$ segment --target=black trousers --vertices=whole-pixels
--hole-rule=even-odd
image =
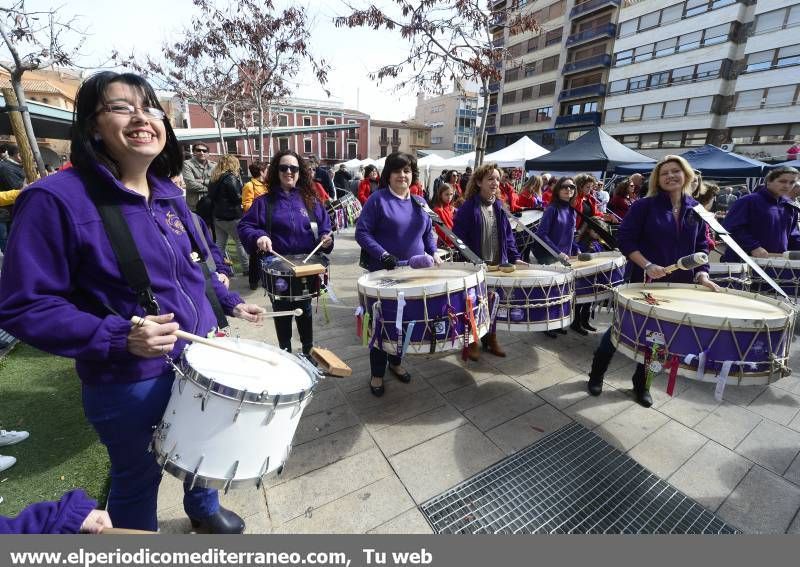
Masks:
[[[370,357],[371,375],[375,377],[382,378],[385,376],[387,366],[387,362],[395,366],[401,365],[402,361],[401,357],[396,355],[390,354],[382,350],[375,347],[370,348]]]
[[[278,338],[279,348],[291,352],[292,326],[292,319],[295,319],[302,346],[302,352],[308,355],[313,345],[313,320],[311,304],[311,299],[301,300],[302,301],[273,300],[272,303],[274,311],[284,311],[293,310],[299,308],[303,310],[303,315],[292,317],[287,316],[274,318],[274,322]]]

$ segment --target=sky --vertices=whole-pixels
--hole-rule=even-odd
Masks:
[[[415,96],[407,91],[399,93],[393,92],[394,83],[385,83],[379,87],[367,74],[381,65],[401,60],[407,52],[407,44],[395,33],[379,32],[368,29],[336,29],[331,18],[348,13],[343,0],[301,0],[292,4],[305,7],[307,16],[312,22],[311,47],[315,56],[325,58],[331,66],[327,86],[333,99],[343,102],[345,107],[366,112],[374,119],[391,120],[403,120],[413,116],[416,102]],[[158,55],[161,45],[167,40],[174,39],[189,22],[196,9],[190,0],[138,0],[134,2],[110,2],[98,0],[27,0],[29,9],[37,9],[59,7],[64,16],[81,16],[78,23],[91,34],[85,42],[79,64],[92,67],[106,60],[114,49],[126,55],[133,50],[137,55]],[[304,71],[296,78],[299,84],[295,96],[303,98],[326,99],[326,94],[310,72]],[[389,4],[389,0],[375,0],[376,4]],[[357,5],[364,5],[364,1],[354,0]]]

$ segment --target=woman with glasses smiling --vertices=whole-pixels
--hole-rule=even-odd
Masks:
[[[329,252],[334,248],[330,219],[315,190],[311,169],[306,160],[292,150],[284,150],[277,153],[269,164],[266,184],[269,189],[267,194],[256,199],[248,212],[239,223],[239,236],[250,254],[276,252],[284,256],[288,255],[309,254],[321,242],[323,252]],[[313,344],[313,319],[310,299],[295,301],[274,299],[272,303],[274,311],[286,311],[301,308],[304,314],[295,317],[304,355],[309,354]],[[280,348],[291,352],[292,327],[290,317],[275,317],[274,322]],[[311,222],[316,224],[317,234],[313,230]]]
[[[157,530],[157,497],[162,471],[148,446],[170,398],[175,373],[167,355],[177,356],[187,344],[174,335],[179,328],[201,336],[213,332],[219,323],[206,293],[206,282],[227,314],[256,322],[264,309],[246,303],[214,277],[206,280],[202,267],[205,253],[198,244],[201,240],[180,189],[169,178],[181,172],[182,150],[151,86],[138,75],[100,72],[83,83],[77,95],[70,156],[73,167],[31,184],[17,199],[15,220],[0,281],[0,326],[28,343],[47,352],[76,359],[76,370],[81,380],[84,413],[107,448],[111,464],[108,510],[115,527]],[[219,506],[217,491],[184,485],[184,508],[194,527],[213,533],[242,533],[245,522],[236,514]],[[98,208],[117,210],[127,228],[150,283],[145,292],[124,274]],[[131,316],[146,316],[154,325],[131,327]]]

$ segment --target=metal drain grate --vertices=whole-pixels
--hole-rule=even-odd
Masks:
[[[421,510],[436,533],[483,534],[551,533],[660,533],[699,534],[738,533],[733,528],[596,435],[579,424],[573,422],[521,451],[506,458],[457,486],[423,504]]]

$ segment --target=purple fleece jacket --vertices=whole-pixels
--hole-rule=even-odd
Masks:
[[[699,203],[687,195],[683,196],[679,229],[674,217],[670,198],[667,193],[660,191],[656,196],[639,199],[633,203],[620,226],[617,236],[620,251],[627,257],[633,252],[638,251],[650,262],[666,267],[675,263],[679,258],[698,252],[708,252],[705,229],[705,223],[691,208]],[[678,270],[656,281],[692,283],[696,271],[708,271],[708,266],[704,265],[694,270]],[[644,271],[631,261],[626,266],[626,277],[629,282],[644,282]]]
[[[140,358],[127,351],[131,315],[145,315],[132,290],[122,276],[103,224],[78,172],[73,167],[38,181],[23,191],[16,202],[14,225],[11,232],[0,282],[0,327],[33,346],[47,352],[76,359],[76,371],[84,383],[128,383],[160,376],[170,370],[163,358]],[[113,193],[128,224],[148,273],[161,313],[173,313],[182,330],[205,336],[216,326],[216,319],[204,292],[204,279],[201,267],[191,259],[191,244],[186,232],[190,230],[199,244],[199,238],[181,192],[169,179],[150,176],[151,198],[149,204],[142,195],[126,188],[104,168],[97,170],[106,183],[104,189]],[[239,295],[230,292],[213,276],[213,287],[226,313],[231,314],[234,307],[243,301]],[[187,343],[179,339],[172,353],[177,356]],[[105,304],[121,315],[115,315],[104,308]]]
[[[780,253],[790,250],[800,250],[800,231],[798,227],[798,210],[791,205],[787,197],[775,198],[763,185],[753,193],[737,199],[728,211],[723,224],[746,253],[750,254],[754,249],[762,247],[771,253]],[[739,262],[740,258],[729,248],[723,257],[722,262]]]
[[[270,237],[273,249],[282,255],[299,254],[306,254],[314,249],[323,235],[331,233],[331,223],[328,214],[319,201],[315,200],[312,214],[317,225],[318,238],[316,240],[311,229],[309,213],[301,196],[297,189],[287,192],[278,187],[270,189],[269,193],[258,197],[238,225],[238,231],[241,241],[250,255],[257,251],[256,241],[262,236]],[[271,230],[267,230],[268,213],[271,208]],[[333,245],[321,251],[331,252]]]
[[[382,270],[380,259],[384,252],[392,254],[399,260],[408,260],[413,256],[425,253],[432,255],[436,252],[436,236],[432,228],[432,221],[422,208],[412,204],[411,199],[419,199],[413,196],[409,199],[401,199],[393,195],[389,188],[382,188],[373,192],[365,203],[356,225],[355,237],[358,243],[369,255],[369,271]]]
[[[481,250],[482,228],[483,224],[480,200],[480,196],[476,194],[466,201],[462,205],[455,213],[453,231],[476,255],[480,256]],[[500,247],[501,263],[514,263],[521,257],[516,247],[514,235],[510,223],[503,210],[501,202],[496,199],[493,205],[498,233],[498,240]]]
[[[48,501],[31,504],[24,509],[14,518],[0,516],[0,534],[73,534],[78,533],[82,524],[91,511],[97,507],[97,502],[89,498],[83,490],[74,490],[64,494],[59,501]]]
[[[578,253],[578,247],[574,239],[577,212],[567,203],[560,201],[553,201],[546,208],[536,232],[537,235],[556,251],[572,256]]]

